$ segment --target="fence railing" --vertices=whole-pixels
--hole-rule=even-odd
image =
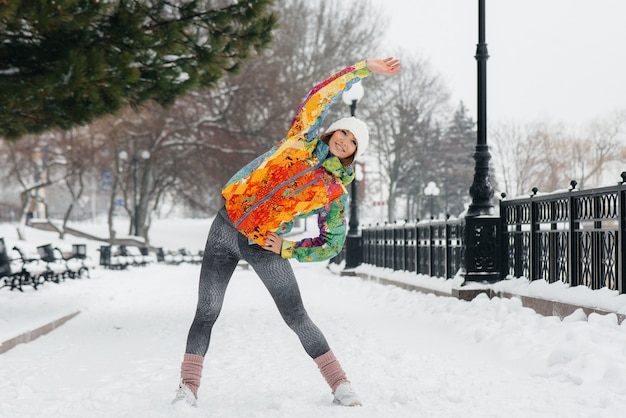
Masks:
[[[441,277],[452,278],[462,265],[463,245],[463,231],[464,223],[460,220],[450,220],[446,221],[438,221],[411,223],[410,222],[378,225],[373,227],[363,228],[362,234],[363,262],[380,267],[407,271]]]
[[[500,203],[502,228],[506,251],[501,256],[506,261],[504,274],[516,277],[527,277],[531,280],[542,279],[551,283],[559,281],[573,286],[584,285],[592,289],[608,288],[624,294],[624,265],[626,258],[624,239],[626,212],[626,185],[622,183],[612,186],[587,190],[574,189],[574,181],[569,191],[542,195],[534,194],[528,197],[504,200]]]
[[[531,280],[544,280],[550,283],[559,281],[574,286],[583,285],[593,289],[605,288],[617,291],[621,294],[626,292],[626,172],[622,174],[624,181],[613,186],[584,190],[575,189],[576,181],[571,182],[570,190],[547,194],[538,194],[536,188],[530,196],[511,199],[503,198],[500,202],[500,250],[496,257],[500,258],[501,277],[525,277]],[[395,270],[401,270],[438,277],[453,278],[463,266],[465,251],[465,219],[393,223],[364,227],[361,232],[362,263]],[[339,264],[345,255],[341,254],[332,261]]]

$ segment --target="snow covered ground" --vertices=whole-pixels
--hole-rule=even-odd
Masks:
[[[330,272],[324,264],[294,264],[307,310],[326,336],[364,402],[363,407],[349,408],[335,406],[326,384],[292,332],[285,326],[268,294],[252,270],[238,269],[232,279],[206,360],[197,409],[169,405],[177,385],[186,336],[194,312],[199,265],[155,265],[119,271],[96,269],[91,278],[47,285],[20,293],[0,289],[0,341],[77,310],[80,314],[47,335],[0,354],[0,417],[305,417],[358,417],[362,418],[421,417],[602,417],[622,417],[626,408],[626,326],[618,326],[615,315],[586,317],[579,311],[562,321],[554,317],[542,317],[515,300],[480,297],[470,302],[412,292],[351,277],[341,277]],[[177,221],[159,222],[153,229],[154,242],[174,248],[201,249],[210,221]],[[54,234],[28,229],[28,241],[37,245],[54,241]],[[0,224],[0,237],[14,239],[14,227]],[[97,259],[97,243],[88,242],[88,251]],[[84,241],[68,236],[67,243]]]

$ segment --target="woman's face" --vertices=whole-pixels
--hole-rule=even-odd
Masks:
[[[344,129],[339,129],[332,134],[330,138],[328,143],[331,153],[341,159],[347,158],[351,156],[356,152],[358,143],[356,139],[353,134],[349,131]]]

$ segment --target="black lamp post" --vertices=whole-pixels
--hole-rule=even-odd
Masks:
[[[487,121],[486,64],[489,57],[485,40],[485,0],[479,0],[479,42],[476,50],[477,70],[478,74],[477,81],[478,94],[477,109],[478,113],[477,122],[477,144],[473,155],[475,162],[475,170],[473,182],[469,190],[472,200],[465,217],[465,280],[496,281],[501,278],[499,253],[500,239],[499,217],[496,216],[492,199],[495,193],[489,180],[489,162],[491,157],[487,143]]]
[[[435,197],[439,196],[440,192],[440,189],[439,189],[434,181],[430,181],[427,185],[424,190],[424,194],[429,198],[430,208],[430,215],[431,219],[435,219],[434,210],[434,201]]]
[[[350,209],[349,228],[346,240],[346,259],[345,268],[353,268],[358,266],[362,262],[361,247],[361,241],[358,229],[358,187],[356,175],[351,184],[350,199]],[[363,97],[364,91],[360,81],[353,84],[350,89],[343,93],[342,98],[345,104],[349,105],[351,116],[355,117],[356,108],[358,101]],[[356,171],[356,163],[354,167]]]
[[[473,181],[470,191],[472,202],[468,210],[468,216],[490,215],[494,215],[494,206],[491,200],[494,196],[494,192],[489,180],[489,162],[491,157],[487,143],[487,81],[486,70],[487,60],[489,57],[485,40],[485,0],[479,0],[479,42],[477,45],[476,56],[478,73],[477,82],[478,95],[477,108],[478,112],[477,129],[477,143],[474,155],[475,163],[475,172]]]
[[[134,153],[131,159],[133,182],[133,215],[132,220],[134,228],[133,229],[133,236],[140,236],[139,223],[139,204],[137,190],[137,165],[139,161],[137,156]],[[122,151],[119,155],[121,160],[125,161],[128,159],[128,155],[126,151]],[[145,150],[141,152],[141,158],[146,160],[150,157],[150,153]]]

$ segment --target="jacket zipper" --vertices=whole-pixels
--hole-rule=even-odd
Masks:
[[[309,168],[281,183],[276,187],[262,199],[255,203],[234,225],[236,228],[246,219],[248,215],[252,212],[260,205],[271,198],[275,193],[278,190],[290,183],[295,181],[307,173],[316,169],[320,167],[322,164],[321,162]],[[299,191],[306,187],[314,183],[320,179],[314,179],[314,180],[300,187],[297,191]]]
[[[294,194],[298,195],[297,194],[301,191],[305,189],[311,185],[321,180],[318,178],[316,178],[311,181],[294,190]]]

